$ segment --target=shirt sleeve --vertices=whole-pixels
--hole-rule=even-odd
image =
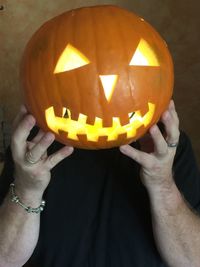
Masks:
[[[175,156],[173,168],[174,178],[177,186],[181,192],[188,203],[195,209],[200,212],[200,174],[196,159],[193,150],[192,145],[190,140],[185,132],[181,131],[180,135],[179,144],[177,148],[177,151]]]

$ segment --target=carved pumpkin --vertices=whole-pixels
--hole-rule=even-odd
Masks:
[[[97,149],[114,147],[129,143],[139,138],[154,124],[158,121],[160,116],[166,108],[172,95],[173,83],[173,63],[166,44],[156,31],[144,20],[131,12],[115,6],[96,6],[72,10],[58,16],[45,23],[33,36],[26,47],[22,62],[21,75],[26,106],[30,112],[35,116],[38,124],[43,130],[54,132],[57,140],[65,144],[70,144],[76,147],[88,149]]]

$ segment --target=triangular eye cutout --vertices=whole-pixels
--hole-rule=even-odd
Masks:
[[[133,56],[129,65],[132,66],[160,66],[159,62],[155,53],[148,43],[143,39],[141,39],[141,40],[136,50],[136,51]]]
[[[78,68],[79,68],[90,63],[90,62],[86,56],[84,55],[77,49],[70,44],[68,44],[61,55],[58,61],[54,70],[54,74],[72,70]]]

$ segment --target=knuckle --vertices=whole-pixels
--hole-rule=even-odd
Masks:
[[[42,153],[43,154],[45,150],[45,146],[42,142],[41,140],[39,143],[37,143],[33,149],[33,151],[36,153],[32,153],[32,156],[35,161],[37,158],[38,157],[34,154],[41,154]]]
[[[171,135],[171,139],[173,140],[173,143],[175,143],[179,141],[180,133],[179,129],[175,129],[173,135]]]
[[[46,150],[53,141],[53,140],[52,136],[46,135],[45,135],[37,144],[38,149],[43,153],[47,151]]]
[[[42,139],[41,140],[43,145],[47,146],[48,145],[52,143],[54,139],[54,135],[51,133],[46,133]]]
[[[51,154],[48,158],[49,163],[52,168],[54,166],[56,161],[55,156],[51,156]]]
[[[48,144],[46,141],[42,140],[41,140],[37,143],[36,147],[39,152],[42,153],[42,154],[47,152]]]
[[[27,114],[22,122],[26,128],[32,128],[35,122],[35,120],[33,116],[29,114],[28,116]]]

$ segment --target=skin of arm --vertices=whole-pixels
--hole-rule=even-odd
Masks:
[[[38,133],[29,143],[27,140],[31,130],[35,124],[35,120],[33,116],[27,113],[26,107],[22,106],[19,113],[13,123],[13,132],[11,140],[11,146],[12,154],[15,166],[14,176],[15,190],[16,195],[19,197],[20,201],[28,206],[35,208],[41,204],[43,194],[50,181],[51,177],[50,170],[62,160],[70,155],[73,151],[72,147],[65,146],[58,151],[51,155],[47,156],[47,149],[53,142],[55,138],[52,133],[44,133],[41,129]],[[40,214],[29,213],[22,208],[22,207],[11,201],[10,191],[5,198],[3,203],[0,208],[0,267],[21,267],[28,261],[34,250],[38,240],[40,225]],[[32,160],[37,163],[32,164],[28,163],[25,158],[25,154],[27,151],[31,151]]]
[[[157,245],[159,251],[164,260],[167,262],[170,267],[189,267],[200,267],[200,217],[191,208],[186,202],[182,196],[174,183],[168,188],[162,189],[156,192],[151,191],[150,196],[151,206],[153,227],[154,235]]]
[[[157,125],[152,126],[149,131],[149,133],[153,146],[149,149],[141,149],[144,151],[139,151],[128,145],[121,146],[120,151],[134,160],[141,165],[141,179],[148,192],[150,200],[154,237],[161,256],[169,267],[200,267],[200,217],[191,208],[186,202],[176,186],[173,178],[172,167],[176,151],[176,147],[169,147],[168,144],[178,142],[180,133],[179,130],[179,120],[175,108],[174,102],[171,100],[167,111],[163,113],[161,120],[164,124],[165,128],[165,136],[162,135]]]
[[[37,243],[38,238],[39,234],[40,218],[40,214],[30,214],[26,212],[23,208],[11,202],[9,194],[8,194],[5,199],[0,209],[0,263],[0,267],[20,267],[27,262],[31,255]],[[23,202],[32,207],[38,207],[42,198],[42,194],[35,195],[27,192],[27,197],[19,192],[17,194]]]

